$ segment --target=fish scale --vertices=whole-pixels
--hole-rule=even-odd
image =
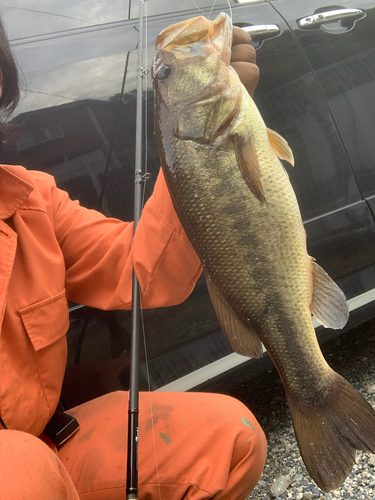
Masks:
[[[210,278],[220,283],[224,294],[231,303],[237,304],[235,308],[245,321],[249,318],[261,323],[269,296],[281,296],[288,305],[288,314],[296,320],[292,330],[304,332],[313,330],[310,311],[311,294],[309,260],[306,251],[305,235],[296,199],[282,167],[275,155],[262,164],[265,172],[263,185],[267,201],[263,205],[249,192],[238,169],[233,148],[224,154],[221,150],[219,163],[214,148],[208,156],[205,147],[190,141],[183,144],[176,144],[180,158],[189,157],[189,169],[181,168],[176,161],[173,175],[169,179],[178,215],[183,222],[186,232],[195,245],[198,254]],[[266,334],[259,336],[271,354],[273,343],[279,343],[290,331],[281,336],[282,322],[268,315],[265,328]],[[312,343],[305,342],[299,347],[298,358],[303,359],[305,349],[309,358],[312,348],[317,348],[314,334]],[[287,196],[292,210],[286,211],[280,201]],[[275,235],[282,235],[285,245],[274,244]],[[230,234],[231,238],[226,245],[222,244],[221,234]],[[285,317],[285,309],[278,299],[279,316]],[[226,185],[226,197],[218,195],[222,185]],[[271,246],[270,251],[266,255],[263,249],[264,245]],[[195,204],[195,195],[206,203]],[[290,224],[290,219],[294,219],[296,224]],[[194,192],[188,188],[194,184]],[[255,255],[263,255],[257,261]],[[230,251],[232,259],[227,259]],[[275,298],[272,302],[276,309]],[[251,220],[257,221],[251,225]],[[293,294],[293,300],[288,296]]]
[[[348,306],[344,295],[327,273],[307,254],[305,233],[296,197],[280,158],[294,163],[293,155],[285,140],[275,132],[267,129],[255,104],[229,65],[231,32],[230,19],[221,13],[213,22],[201,16],[169,27],[158,36],[156,42],[157,51],[152,69],[155,98],[155,131],[164,175],[178,216],[203,265],[209,294],[221,327],[233,349],[241,354],[258,357],[262,354],[262,341],[276,366],[283,382],[301,455],[310,474],[319,487],[326,491],[336,488],[345,480],[353,465],[356,449],[375,452],[375,412],[355,389],[328,366],[320,350],[313,327],[311,313],[326,327],[342,328],[348,319]]]

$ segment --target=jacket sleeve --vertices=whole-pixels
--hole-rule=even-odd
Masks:
[[[102,309],[131,309],[132,271],[133,261],[140,284],[142,308],[153,308],[178,304],[185,300],[191,292],[202,270],[200,262],[176,215],[162,172],[160,172],[155,186],[154,193],[145,205],[136,233],[133,239],[133,224],[106,217],[99,212],[81,207],[77,201],[71,201],[67,193],[57,188],[52,177],[41,174],[44,178],[48,177],[46,194],[46,181],[43,181],[44,196],[47,197],[55,233],[64,257],[66,270],[66,291],[68,300]]]

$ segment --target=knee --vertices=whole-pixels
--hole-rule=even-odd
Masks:
[[[197,397],[196,402],[200,410],[198,413],[206,422],[211,429],[220,437],[225,435],[229,438],[229,442],[235,443],[238,448],[244,450],[251,455],[257,455],[262,458],[266,456],[266,439],[262,429],[252,412],[242,403],[238,400],[229,396],[218,394],[199,394],[199,399],[202,403],[201,407]]]
[[[226,423],[233,435],[233,441],[239,450],[241,455],[257,456],[260,461],[264,463],[267,449],[267,445],[265,435],[260,425],[248,407],[236,399],[228,396],[222,396],[223,399],[221,403],[222,408],[225,409],[225,417]]]
[[[47,458],[52,451],[40,440],[34,436],[25,432],[13,430],[6,430],[0,432],[0,458],[1,456],[0,467],[2,470],[11,464],[17,466],[14,468],[23,471],[30,463],[30,467],[33,467],[36,461]]]
[[[233,456],[237,457],[237,461],[242,461],[244,467],[249,471],[251,470],[253,476],[259,479],[263,471],[266,459],[267,451],[267,441],[263,430],[253,414],[249,409],[244,406],[245,411],[242,411],[241,414],[246,413],[239,419],[237,418],[235,443],[235,446]]]
[[[243,404],[239,401],[231,397],[220,395],[213,395],[210,401],[211,407],[216,409],[217,434],[225,444],[228,455],[229,475],[226,486],[223,490],[229,498],[243,499],[247,498],[258,482],[262,474],[266,460],[267,448],[266,437],[261,427],[252,412]]]
[[[236,478],[237,488],[243,488],[243,493],[237,498],[247,498],[258,482],[263,472],[266,460],[267,452],[267,442],[264,432],[253,414],[247,407],[237,400],[230,398],[226,402],[226,407],[231,408],[230,415],[231,438],[233,443],[231,467],[231,475]]]
[[[35,499],[48,498],[59,500],[78,499],[78,495],[66,471],[57,456],[39,439],[25,432],[10,430],[1,430],[0,435],[0,477],[4,478],[0,486],[0,497],[15,500],[21,498]]]
[[[266,460],[267,448],[267,444],[265,435],[260,425],[250,410],[242,403],[238,400],[229,396],[219,395],[215,395],[217,405],[221,411],[221,427],[224,428],[230,440],[233,444],[233,463],[243,462],[244,467],[248,466],[253,472],[255,468],[259,469],[259,477],[263,469]]]

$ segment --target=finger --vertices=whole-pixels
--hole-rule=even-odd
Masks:
[[[240,28],[236,26],[233,26],[233,33],[232,37],[233,37],[232,45],[241,44],[251,44],[251,37],[249,33]]]
[[[257,65],[241,61],[231,64],[237,73],[241,81],[251,96],[253,96],[257,85],[259,80],[259,69]]]
[[[256,52],[253,46],[246,44],[240,44],[232,46],[231,57],[231,63],[241,61],[247,62],[255,64],[256,60]]]

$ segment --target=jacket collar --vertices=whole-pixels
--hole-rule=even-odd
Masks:
[[[6,219],[12,216],[21,206],[29,196],[33,189],[32,185],[19,177],[5,166],[0,165],[0,220]]]

